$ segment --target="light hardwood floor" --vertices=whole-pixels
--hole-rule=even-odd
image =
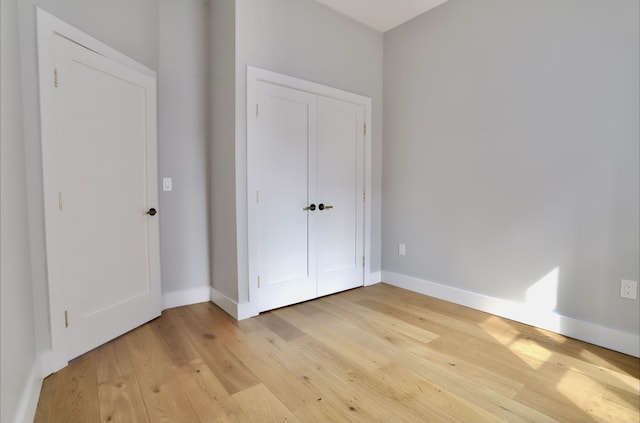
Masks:
[[[69,366],[45,379],[34,422],[187,422],[552,422],[639,422],[640,359],[639,359],[494,316],[380,283],[278,310],[238,323],[210,302],[163,311],[161,317],[72,361]]]

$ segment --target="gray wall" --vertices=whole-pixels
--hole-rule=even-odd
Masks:
[[[22,115],[21,74],[19,50],[17,0],[2,0],[0,4],[0,90],[1,94],[0,115],[0,185],[0,319],[1,324],[0,335],[0,421],[9,422],[14,420],[20,398],[30,374],[36,363],[37,353],[35,338],[34,312],[30,264],[26,184],[26,173]]]
[[[372,240],[371,271],[380,271],[380,228],[382,125],[382,85],[383,35],[312,0],[236,0],[236,159],[237,206],[242,219],[246,220],[246,66],[251,65],[364,95],[372,98],[373,106],[372,192],[369,197],[372,202]],[[239,268],[239,302],[246,302],[248,298],[248,278],[246,265]],[[247,247],[247,232],[240,232],[238,248],[239,263],[246,263]]]
[[[528,288],[557,267],[558,277],[556,312],[570,317],[637,334],[640,327],[638,302],[619,298],[620,278],[639,280],[639,56],[638,0],[561,0],[451,0],[385,35],[384,80],[385,107],[383,165],[383,269],[502,299],[526,301]],[[398,242],[407,244],[407,257],[397,256]]]
[[[159,175],[173,178],[173,188],[171,192],[160,191],[160,218],[162,281],[163,293],[210,285],[209,258],[208,209],[209,205],[207,177],[207,156],[209,137],[208,106],[208,3],[202,0],[159,0],[158,122],[159,132]]]
[[[210,177],[211,211],[210,215],[212,286],[232,299],[238,300],[238,289],[235,179],[235,103],[235,27],[235,0],[210,0],[210,84],[211,118]]]

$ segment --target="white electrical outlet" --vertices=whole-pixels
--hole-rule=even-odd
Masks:
[[[405,256],[406,254],[406,245],[404,244],[399,244],[398,253],[401,256]]]
[[[626,280],[622,279],[620,287],[620,296],[624,298],[637,299],[637,293],[638,281]]]

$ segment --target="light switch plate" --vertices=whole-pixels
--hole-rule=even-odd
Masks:
[[[163,180],[163,191],[172,191],[172,178],[168,177],[164,177]]]

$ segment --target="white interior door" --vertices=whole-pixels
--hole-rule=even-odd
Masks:
[[[317,262],[317,295],[322,296],[363,285],[364,269],[363,237],[364,233],[364,105],[318,96],[318,112],[317,199],[320,210],[317,215],[319,228],[318,233]]]
[[[43,155],[48,272],[51,303],[52,334],[55,346],[63,346],[67,361],[158,316],[161,310],[158,230],[158,217],[145,212],[157,206],[156,89],[155,78],[120,64],[56,34],[54,42],[55,68],[53,85],[40,90],[51,93],[51,101],[43,101],[43,133]]]
[[[255,203],[258,217],[258,273],[260,289],[260,310],[267,310],[307,300],[316,297],[316,240],[317,234],[315,220],[317,211],[311,210],[310,206],[315,196],[316,130],[315,126],[316,108],[315,95],[263,82],[258,84],[258,100],[260,107],[256,114],[257,126],[260,137],[252,147],[260,159]]]

